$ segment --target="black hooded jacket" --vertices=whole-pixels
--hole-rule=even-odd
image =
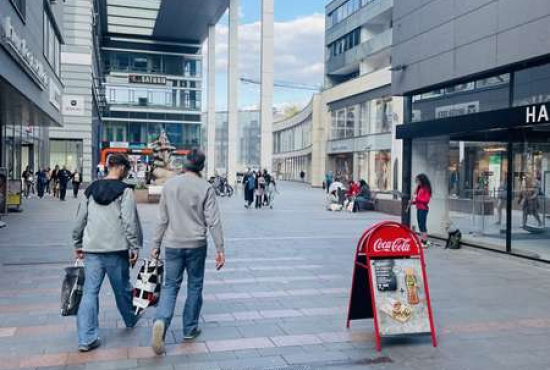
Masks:
[[[93,197],[94,200],[97,204],[105,206],[108,205],[118,198],[123,195],[125,189],[130,188],[129,185],[119,180],[101,180],[93,182],[86,190],[85,194],[87,198]]]

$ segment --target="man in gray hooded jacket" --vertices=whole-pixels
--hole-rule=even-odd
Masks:
[[[126,326],[135,327],[139,317],[133,313],[132,300],[132,288],[129,270],[137,260],[139,251],[143,244],[142,230],[132,189],[122,181],[127,176],[130,164],[125,155],[115,154],[109,158],[109,174],[105,179],[94,182],[86,189],[85,196],[78,208],[76,226],[73,232],[73,240],[77,259],[84,259],[85,273],[85,281],[82,298],[77,316],[78,350],[85,353],[100,346],[98,317],[99,309],[99,292],[106,274],[109,278],[110,284],[113,290],[117,306]]]

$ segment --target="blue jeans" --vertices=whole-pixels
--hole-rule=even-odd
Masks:
[[[130,282],[129,265],[129,258],[127,250],[122,252],[102,253],[86,253],[84,261],[85,271],[85,280],[82,299],[79,308],[77,316],[77,329],[79,346],[83,346],[88,345],[99,338],[99,324],[98,320],[99,308],[99,293],[106,274],[107,274],[113,291],[118,309],[125,323],[126,327],[133,327],[137,323],[138,317],[133,313],[132,296],[133,287]]]
[[[428,210],[424,210],[418,209],[417,212],[417,218],[419,230],[420,232],[425,233],[427,232],[427,222]]]
[[[168,328],[173,317],[178,293],[183,280],[183,274],[187,270],[187,298],[185,304],[183,315],[183,332],[184,336],[190,335],[198,326],[199,319],[203,301],[202,297],[205,268],[205,263],[207,252],[207,247],[192,249],[184,249],[166,248],[165,255],[165,281],[162,289],[158,308],[156,314],[155,321],[160,320],[164,321],[166,329]]]

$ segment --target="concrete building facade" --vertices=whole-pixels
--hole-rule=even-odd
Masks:
[[[102,95],[99,93],[100,75],[102,69],[99,49],[100,27],[100,22],[98,2],[93,0],[67,0],[64,7],[65,44],[62,48],[61,57],[61,73],[65,88],[62,107],[63,121],[63,127],[50,129],[50,164],[52,168],[56,165],[62,166],[66,165],[71,172],[77,169],[83,174],[83,181],[90,182],[99,159],[99,147],[98,132],[100,124],[100,108]]]
[[[393,139],[394,126],[402,120],[402,98],[392,98],[390,67],[391,63],[393,31],[393,0],[334,0],[326,6],[327,27],[325,37],[326,50],[325,81],[326,88],[322,94],[322,99],[326,146],[324,149],[326,154],[325,172],[332,172],[337,176],[345,180],[354,180],[365,179],[372,189],[381,193],[397,192],[401,189],[399,176],[401,163],[399,142]]]
[[[33,2],[22,0],[0,0],[0,167],[5,169],[3,181],[11,181],[20,186],[21,174],[27,166],[36,171],[41,167],[49,165],[48,128],[61,125],[61,101],[63,89],[60,58],[61,46],[64,41],[63,19],[65,3],[58,1],[43,1]],[[5,209],[0,209],[1,214]]]
[[[405,96],[405,124],[397,128],[397,137],[403,140],[403,151],[406,161],[403,173],[404,205],[414,191],[413,177],[422,172],[430,177],[434,186],[428,228],[433,235],[446,236],[449,228],[460,228],[464,242],[529,258],[550,260],[548,231],[550,195],[550,128],[548,116],[550,61],[548,30],[550,25],[550,2],[539,0],[512,1],[506,0],[483,0],[463,1],[441,0],[410,0],[396,3],[394,7],[394,34],[392,87],[394,94]],[[403,219],[415,225],[415,218],[404,212]]]

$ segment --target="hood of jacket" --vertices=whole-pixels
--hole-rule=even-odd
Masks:
[[[123,182],[118,180],[100,180],[94,182],[86,189],[85,194],[87,198],[93,197],[94,201],[98,204],[106,206],[110,204],[124,193],[125,189],[130,188],[130,186]]]

